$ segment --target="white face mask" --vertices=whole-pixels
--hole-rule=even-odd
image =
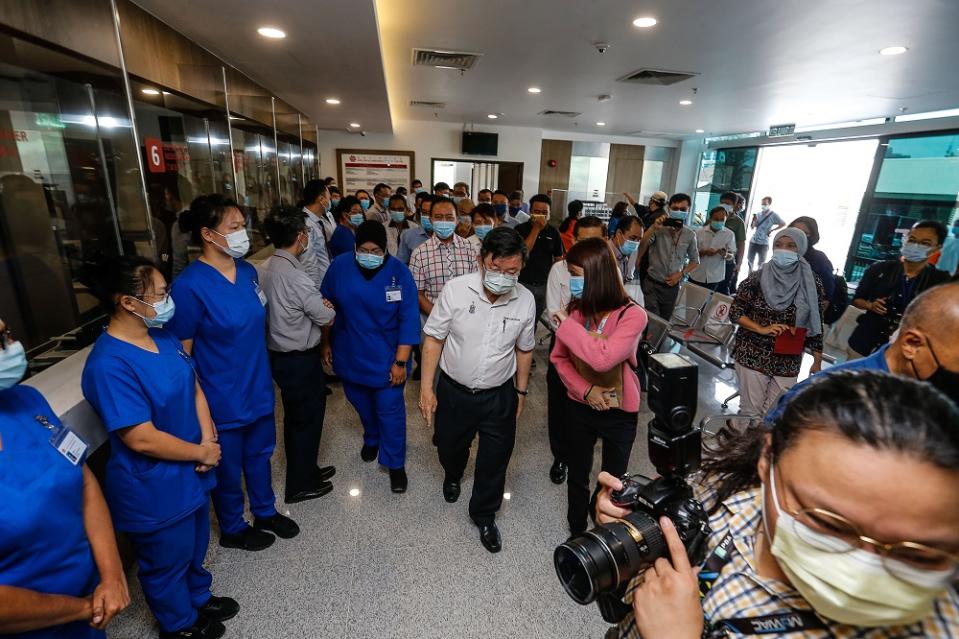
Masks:
[[[227,240],[227,247],[225,248],[217,244],[219,248],[232,257],[236,258],[240,258],[244,257],[249,249],[250,243],[246,228],[225,235],[214,230],[210,229],[213,232]]]
[[[954,570],[932,572],[901,565],[897,577],[887,571],[878,555],[863,549],[855,549],[845,552],[829,552],[809,543],[808,539],[817,539],[819,546],[833,546],[841,550],[847,546],[842,540],[812,530],[781,509],[778,501],[773,468],[770,464],[771,502],[777,513],[775,537],[770,536],[768,520],[764,513],[767,538],[772,538],[771,552],[793,585],[817,613],[840,623],[862,627],[896,626],[914,623],[930,614],[935,601],[947,588]],[[766,508],[766,484],[763,484],[763,503]]]

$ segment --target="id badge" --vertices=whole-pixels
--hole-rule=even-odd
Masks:
[[[78,435],[67,426],[59,426],[51,424],[46,417],[38,416],[35,418],[46,428],[51,431],[49,442],[57,451],[73,465],[77,466],[84,463],[89,448],[87,443]]]
[[[254,286],[261,305],[265,307],[267,304],[267,298],[259,286],[258,283],[254,282]]]
[[[386,303],[397,303],[402,301],[402,289],[398,286],[387,286],[386,289]]]

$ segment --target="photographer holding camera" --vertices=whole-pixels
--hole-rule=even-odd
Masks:
[[[876,372],[842,372],[813,380],[800,392],[769,429],[751,428],[744,432],[725,430],[707,450],[695,490],[710,514],[705,562],[691,563],[686,554],[703,555],[683,542],[668,517],[658,519],[667,548],[656,548],[660,556],[629,582],[623,599],[632,608],[611,635],[632,639],[680,639],[775,634],[781,637],[860,637],[874,639],[959,636],[959,596],[951,585],[959,570],[959,436],[959,408],[928,384]],[[603,472],[596,507],[598,532],[636,515],[622,506],[623,482]]]

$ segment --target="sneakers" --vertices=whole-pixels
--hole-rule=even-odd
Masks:
[[[220,546],[227,548],[235,548],[252,552],[263,550],[271,546],[275,541],[275,536],[249,526],[247,526],[240,534],[232,535],[222,533],[219,542]]]
[[[408,478],[404,468],[397,469],[389,469],[391,488],[392,493],[405,493],[408,487]]]
[[[361,459],[365,462],[371,462],[375,460],[378,456],[379,446],[372,446],[364,445],[361,450]]]
[[[194,624],[188,628],[173,632],[160,631],[160,639],[218,639],[225,634],[225,626],[219,621],[206,617],[201,613]]]
[[[298,535],[300,531],[299,526],[290,518],[278,513],[267,519],[254,518],[254,528],[261,531],[269,531],[284,539],[289,539]]]

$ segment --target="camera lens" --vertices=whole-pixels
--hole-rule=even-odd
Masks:
[[[621,520],[595,528],[560,545],[554,552],[554,564],[558,577],[569,596],[578,603],[585,605],[593,602],[599,594],[611,591],[631,578],[666,552],[665,541],[656,520],[643,512],[633,512]]]

